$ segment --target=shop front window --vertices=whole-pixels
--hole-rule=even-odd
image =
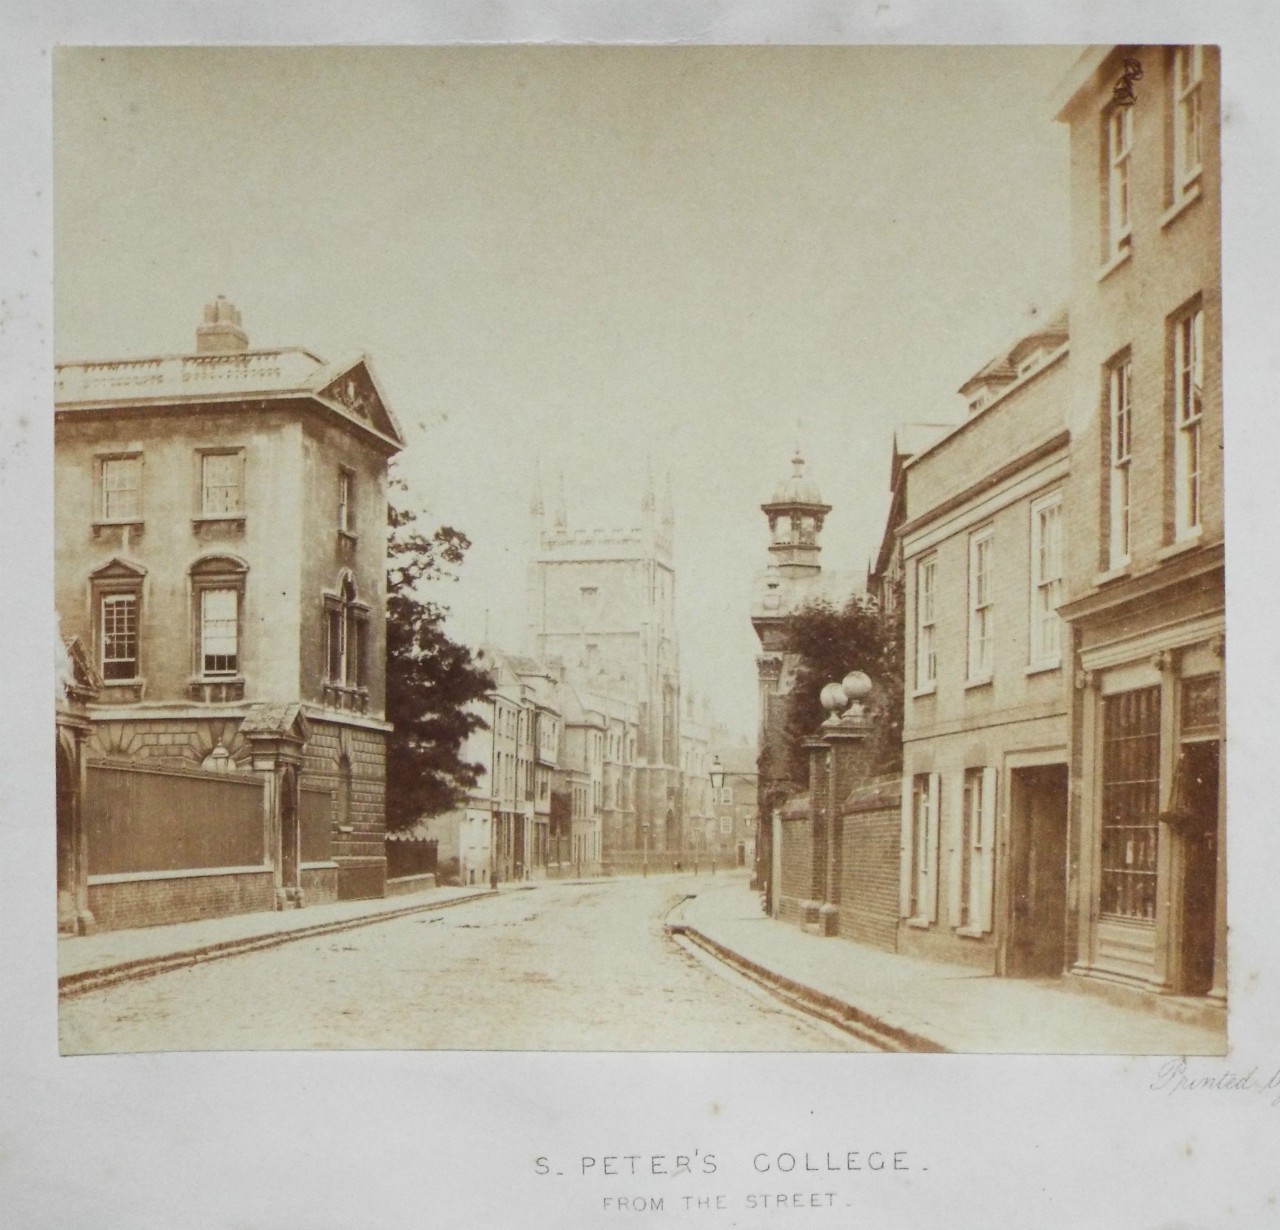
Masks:
[[[1159,807],[1160,687],[1154,686],[1117,694],[1103,699],[1103,727],[1101,881],[1100,911],[1105,915],[1144,922],[1154,922],[1156,908],[1157,842]]]

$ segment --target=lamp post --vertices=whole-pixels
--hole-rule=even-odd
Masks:
[[[648,871],[648,847],[649,823],[647,820],[642,822],[643,842],[643,859],[642,868],[643,876],[647,877]]]

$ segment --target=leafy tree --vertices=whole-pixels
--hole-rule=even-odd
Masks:
[[[471,542],[462,532],[444,525],[429,535],[417,528],[417,514],[394,503],[388,505],[389,536],[388,563],[386,718],[395,726],[387,745],[387,825],[390,830],[410,827],[423,815],[437,814],[457,806],[479,777],[481,766],[462,760],[461,748],[468,735],[486,724],[467,706],[484,697],[494,685],[491,676],[478,666],[470,649],[450,639],[444,628],[447,608],[420,595],[419,584],[454,578]],[[402,481],[392,485],[403,492]]]
[[[887,774],[901,769],[902,675],[902,621],[883,616],[875,602],[854,596],[841,609],[825,601],[813,602],[794,613],[787,621],[785,649],[799,658],[788,692],[784,720],[777,724],[777,744],[765,748],[762,769],[772,779],[784,777],[797,784],[808,780],[808,754],[804,745],[828,715],[818,699],[824,684],[839,681],[852,670],[861,670],[871,678],[874,688],[866,703],[874,718],[875,770]]]

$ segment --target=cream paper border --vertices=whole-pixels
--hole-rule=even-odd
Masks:
[[[4,3],[0,8],[0,166],[0,487],[8,562],[3,590],[5,732],[0,761],[0,1223],[17,1227],[187,1228],[588,1227],[619,1225],[893,1228],[1025,1226],[1070,1230],[1260,1227],[1280,1224],[1280,1098],[1227,1089],[1155,1092],[1159,1060],[924,1056],[643,1056],[398,1053],[168,1055],[59,1059],[55,1033],[52,798],[51,312],[49,50],[52,44],[530,41],[793,42],[1217,42],[1223,45],[1224,266],[1228,464],[1230,699],[1231,1052],[1225,1061],[1191,1061],[1195,1075],[1280,1070],[1280,981],[1275,881],[1280,865],[1274,783],[1277,673],[1274,467],[1280,339],[1274,295],[1277,251],[1277,20],[1272,3],[987,4],[803,2],[627,4],[341,3]],[[671,1198],[661,1214],[605,1214],[589,1179],[537,1175],[534,1159],[546,1155],[572,1173],[583,1155],[692,1153],[716,1154],[718,1174],[686,1190],[730,1197],[738,1213],[685,1212]],[[905,1151],[911,1171],[840,1181],[853,1206],[839,1213],[744,1214],[740,1198],[762,1187],[750,1164],[756,1152]]]

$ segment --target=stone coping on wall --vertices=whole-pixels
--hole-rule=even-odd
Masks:
[[[902,778],[896,775],[891,775],[868,780],[853,789],[845,800],[842,810],[843,814],[855,814],[864,812],[877,811],[899,806],[902,788]]]

